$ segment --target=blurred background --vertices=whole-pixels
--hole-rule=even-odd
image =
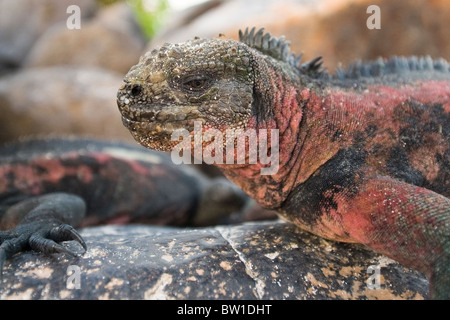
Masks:
[[[356,59],[366,60],[395,55],[425,55],[450,59],[450,0],[258,0],[130,0],[126,1],[102,0],[0,0],[0,142],[11,141],[24,136],[45,134],[90,136],[131,142],[131,136],[122,125],[115,98],[123,76],[144,52],[165,42],[181,42],[195,37],[216,37],[221,33],[228,37],[237,39],[238,30],[250,26],[263,27],[276,36],[285,35],[291,42],[291,51],[304,54],[305,60],[321,55],[324,59],[324,66],[332,73],[338,65],[344,66]],[[367,29],[366,22],[371,15],[366,12],[368,5],[377,5],[381,11],[380,29]],[[67,22],[73,18],[73,12],[67,10],[71,4],[80,7],[80,29],[69,29]]]

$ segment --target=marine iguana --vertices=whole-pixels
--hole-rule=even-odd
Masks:
[[[189,167],[175,165],[168,155],[146,149],[141,146],[83,138],[24,138],[0,147],[0,275],[7,258],[20,251],[30,249],[47,254],[61,252],[77,257],[76,253],[57,242],[75,239],[86,251],[86,244],[75,228],[103,224],[146,223],[155,225],[190,226],[201,226],[227,222],[231,213],[242,213],[259,211],[241,190],[222,177],[211,179]]]
[[[145,54],[125,77],[117,98],[124,124],[139,143],[151,149],[170,151],[181,142],[171,136],[180,129],[188,129],[194,138],[195,121],[200,122],[203,135],[214,128],[226,135],[228,130],[278,130],[279,142],[264,138],[269,151],[279,154],[279,171],[270,175],[262,175],[260,170],[268,165],[263,163],[227,163],[223,152],[224,162],[216,164],[227,177],[263,206],[277,211],[280,216],[306,230],[332,240],[361,243],[372,249],[426,274],[430,282],[430,298],[450,298],[450,66],[444,59],[394,57],[365,63],[357,62],[346,69],[338,69],[335,74],[329,74],[321,66],[320,57],[301,64],[300,57],[289,52],[289,42],[254,28],[239,33],[239,41],[228,39],[196,39],[178,44],[166,44]],[[216,150],[207,146],[215,141],[199,141],[192,138],[192,150],[199,146],[206,150]],[[236,139],[232,156],[250,151],[250,142],[245,145],[246,149],[238,151]]]

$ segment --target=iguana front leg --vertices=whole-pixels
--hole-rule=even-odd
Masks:
[[[328,189],[321,190],[319,207],[321,212],[319,217],[312,226],[310,218],[311,214],[303,204],[310,200],[300,191],[295,198],[289,201],[298,205],[298,214],[292,214],[293,207],[289,208],[290,213],[285,215],[287,219],[312,232],[331,239],[352,242],[359,242],[389,257],[424,273],[430,281],[430,298],[439,299],[450,299],[450,273],[450,199],[432,191],[406,183],[384,176],[376,176],[371,178],[367,178],[352,189],[345,185],[335,185]]]
[[[77,196],[64,193],[52,193],[27,199],[20,202],[8,209],[2,219],[3,224],[9,217],[16,218],[24,217],[20,223],[13,229],[5,231],[0,231],[0,275],[6,260],[16,253],[28,249],[30,249],[48,254],[61,252],[76,256],[76,253],[57,243],[63,241],[74,240],[80,243],[82,247],[86,250],[86,245],[79,233],[72,227],[78,225],[85,214],[86,208],[84,201]]]
[[[432,191],[389,178],[381,177],[370,181],[364,186],[364,190],[355,200],[359,206],[355,209],[371,213],[372,230],[368,227],[366,235],[360,234],[363,243],[384,254],[425,273],[430,281],[430,294],[433,299],[450,299],[450,275],[450,199]]]

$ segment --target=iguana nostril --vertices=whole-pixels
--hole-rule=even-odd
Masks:
[[[136,97],[137,96],[141,94],[142,90],[142,86],[140,85],[134,85],[131,90],[131,95]]]

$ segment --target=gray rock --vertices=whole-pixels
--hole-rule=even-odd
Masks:
[[[38,0],[2,0],[0,3],[0,73],[5,72],[5,69],[13,68],[21,65],[28,52],[40,35],[55,23],[65,21],[69,16],[66,11],[68,6],[75,4],[80,7],[80,14],[82,18],[92,16],[96,9],[96,1],[92,0]]]
[[[11,140],[21,136],[37,134],[56,134],[87,135],[106,138],[131,141],[133,139],[121,123],[121,118],[117,109],[116,98],[116,92],[122,81],[122,76],[116,73],[96,68],[50,67],[48,68],[40,68],[26,69],[14,74],[0,78],[0,137],[0,141]]]
[[[74,258],[61,254],[45,256],[30,251],[15,256],[6,263],[0,290],[0,299],[421,299],[427,296],[427,281],[421,274],[410,270],[383,256],[369,251],[358,245],[339,243],[322,239],[301,230],[292,225],[279,222],[263,222],[195,229],[180,229],[146,226],[110,226],[87,228],[81,232],[88,245],[88,250],[82,257]],[[370,266],[380,267],[380,288],[371,290],[366,283],[372,275],[366,272]],[[77,246],[71,242],[65,245]],[[79,283],[79,290],[73,287]]]
[[[132,65],[136,64],[143,53],[144,41],[137,33],[131,33],[131,27],[126,27],[125,21],[118,12],[114,12],[108,11],[99,18],[91,21],[83,22],[80,29],[71,30],[67,28],[65,23],[57,24],[52,27],[43,35],[39,39],[30,51],[25,64],[26,67],[34,67],[62,65],[90,66],[103,68],[115,71],[124,74],[129,70]],[[113,28],[111,22],[114,16],[118,16],[118,26]]]
[[[108,6],[99,11],[95,19],[101,24],[106,27],[112,29],[116,30],[131,37],[135,39],[134,41],[140,42],[143,46],[145,44],[146,40],[141,30],[141,28],[138,24],[129,2],[119,2]]]

